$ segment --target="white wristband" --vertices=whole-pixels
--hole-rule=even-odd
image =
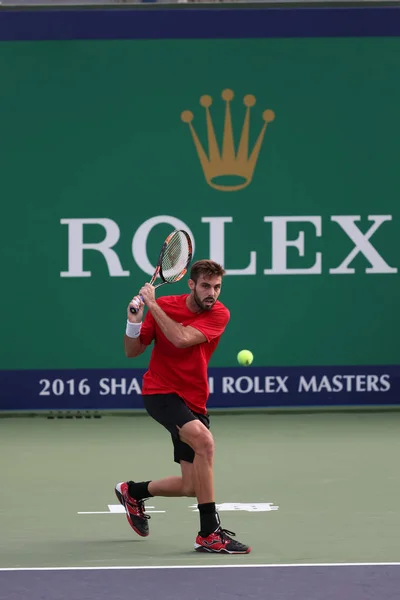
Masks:
[[[137,338],[140,336],[141,326],[142,328],[142,323],[133,323],[128,320],[127,319],[126,331],[126,335],[131,338]]]

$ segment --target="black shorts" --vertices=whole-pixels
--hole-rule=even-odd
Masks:
[[[146,411],[151,417],[166,428],[170,432],[174,449],[174,461],[179,464],[181,460],[193,463],[195,453],[191,447],[180,440],[177,426],[181,427],[188,422],[198,419],[209,429],[210,425],[209,414],[205,415],[193,412],[177,394],[155,394],[153,395],[143,395],[143,400]]]

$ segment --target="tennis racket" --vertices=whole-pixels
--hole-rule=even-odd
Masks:
[[[168,283],[170,284],[179,281],[186,273],[192,258],[192,244],[191,239],[187,232],[183,230],[175,230],[167,237],[161,249],[156,268],[150,282],[152,286],[158,277],[162,280],[154,287],[157,288]],[[130,312],[134,314],[138,311],[134,306],[130,306]]]

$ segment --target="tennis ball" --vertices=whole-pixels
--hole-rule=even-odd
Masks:
[[[254,359],[252,352],[248,350],[243,350],[238,353],[237,358],[238,361],[240,365],[245,366],[249,366],[253,361],[253,357]]]

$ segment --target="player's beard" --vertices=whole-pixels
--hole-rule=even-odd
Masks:
[[[207,311],[211,310],[211,309],[215,303],[215,300],[211,297],[207,297],[202,301],[199,297],[195,289],[194,288],[193,292],[193,296],[196,303],[198,307],[202,310]],[[213,301],[208,304],[203,303],[208,299]]]

